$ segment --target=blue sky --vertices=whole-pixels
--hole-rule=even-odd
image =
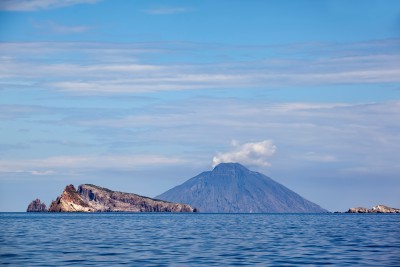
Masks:
[[[400,169],[398,152],[400,147],[400,3],[395,1],[189,1],[3,0],[0,4],[0,211],[23,211],[31,200],[38,197],[48,203],[59,195],[66,184],[91,183],[117,190],[151,196],[160,194],[220,162],[239,161],[251,169],[264,173],[310,200],[331,211],[343,211],[350,207],[382,204],[399,207]]]

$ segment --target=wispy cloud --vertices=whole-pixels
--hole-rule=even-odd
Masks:
[[[272,140],[266,140],[258,142],[252,142],[240,144],[236,141],[232,141],[233,150],[228,152],[221,153],[220,151],[217,155],[213,157],[213,167],[221,163],[237,162],[250,165],[263,166],[269,166],[271,165],[268,161],[271,156],[275,154],[276,150],[276,146],[273,144]]]
[[[27,106],[5,106],[0,113],[6,112],[9,107],[11,114],[4,117],[13,120],[9,127],[0,129],[2,134],[15,136],[17,145],[21,136],[29,148],[7,150],[7,158],[0,160],[1,179],[19,176],[33,175],[33,171],[49,173],[46,175],[34,175],[44,179],[66,175],[73,170],[77,177],[97,176],[93,172],[135,170],[142,168],[151,169],[155,166],[169,167],[182,166],[190,169],[194,164],[209,162],[215,154],[214,164],[225,161],[237,161],[250,165],[275,177],[284,176],[301,179],[312,177],[319,180],[333,178],[363,181],[365,175],[358,170],[364,170],[365,174],[396,178],[400,170],[397,163],[400,140],[398,133],[400,128],[400,105],[399,101],[371,103],[272,103],[267,99],[217,98],[197,97],[163,101],[157,100],[139,108],[132,108],[139,102],[123,101],[121,96],[116,108],[74,108]],[[16,121],[31,129],[29,134],[15,132],[12,127]],[[78,154],[74,156],[53,156],[64,152]],[[229,145],[229,139],[242,141]],[[44,156],[38,156],[38,150]]]
[[[46,32],[57,34],[78,34],[86,32],[92,29],[88,26],[76,25],[64,25],[51,21],[50,21],[46,23],[35,23],[33,26],[37,29],[41,31]]]
[[[9,145],[8,158],[12,161],[37,155],[38,151],[48,151],[41,159],[31,159],[18,164],[9,162],[9,171],[59,171],[62,165],[57,165],[53,157],[56,149],[71,147],[68,153],[75,153],[81,147],[80,153],[108,155],[100,158],[79,156],[70,164],[70,158],[64,161],[66,167],[89,168],[109,167],[114,169],[138,165],[141,159],[138,154],[155,155],[167,150],[177,161],[194,157],[200,162],[208,162],[213,155],[217,156],[216,161],[247,159],[233,155],[236,150],[241,155],[243,145],[253,140],[273,140],[280,151],[253,164],[273,164],[267,171],[277,169],[284,170],[289,164],[293,169],[326,165],[335,166],[337,170],[363,167],[393,176],[400,142],[399,125],[400,105],[398,101],[374,102],[367,100],[356,103],[326,101],[277,103],[267,97],[274,84],[284,93],[285,87],[296,86],[296,90],[309,90],[313,84],[312,93],[323,89],[332,94],[337,88],[323,86],[341,83],[358,84],[356,93],[363,93],[363,84],[378,84],[380,89],[381,82],[399,81],[398,49],[399,40],[382,40],[364,44],[355,44],[336,49],[337,45],[298,47],[283,46],[268,57],[258,57],[259,52],[270,47],[224,47],[232,50],[253,53],[253,60],[246,61],[242,58],[220,59],[216,56],[224,52],[221,46],[198,44],[164,43],[126,44],[76,43],[0,43],[0,87],[9,99],[18,99],[24,93],[35,96],[35,105],[9,104],[0,106],[0,118],[8,124],[0,130],[5,136],[14,136],[14,144],[30,144],[25,151]],[[130,154],[133,150],[136,154],[134,160],[120,159],[121,164],[113,163],[112,155]],[[194,94],[147,94],[141,93],[198,89]],[[130,101],[138,96],[155,97],[155,101]],[[226,143],[234,139],[244,142],[231,147]],[[29,129],[29,135],[17,131],[21,128]],[[253,96],[261,91],[266,94],[259,98]],[[294,54],[308,55],[298,59]],[[285,49],[298,52],[283,53]],[[66,103],[65,98],[77,100]],[[239,88],[239,94],[230,92]],[[244,91],[248,97],[239,97]],[[214,97],[207,97],[211,91]],[[312,91],[303,91],[306,95]]]
[[[56,173],[68,171],[95,170],[107,169],[108,170],[131,170],[146,166],[163,165],[173,165],[185,163],[185,160],[181,158],[161,155],[129,155],[124,156],[118,155],[99,156],[87,155],[83,156],[79,155],[77,156],[59,156],[44,158],[24,160],[0,160],[0,173],[25,173],[35,175],[51,175]]]
[[[323,154],[314,152],[308,152],[304,155],[304,159],[311,161],[320,162],[336,162],[337,160],[335,156],[327,154]]]
[[[28,145],[19,143],[20,144],[4,144],[0,143],[0,154],[6,154],[8,151],[13,150],[24,150],[29,149],[29,147]]]
[[[389,171],[399,147],[400,139],[397,132],[400,110],[399,102],[369,103],[365,104],[331,103],[290,103],[272,104],[267,101],[252,101],[228,99],[207,99],[189,100],[185,99],[181,102],[148,107],[146,112],[129,112],[124,116],[112,117],[107,115],[97,118],[86,117],[86,119],[63,120],[62,124],[69,123],[74,126],[87,128],[101,140],[103,146],[108,145],[115,148],[115,139],[124,140],[117,146],[126,149],[131,146],[138,148],[142,144],[153,144],[155,151],[161,146],[167,146],[176,151],[185,150],[190,158],[199,150],[203,152],[199,155],[205,160],[214,154],[214,165],[220,162],[235,161],[260,166],[268,166],[268,163],[286,163],[292,166],[312,164],[345,164],[349,166],[356,165],[376,165],[380,158],[386,158],[386,164],[381,163],[375,168],[385,172]],[[279,142],[280,151],[279,155],[273,153],[275,144],[270,141],[247,143],[233,143],[231,147],[225,147],[226,139],[262,140],[266,137]],[[375,151],[374,155],[367,151]],[[215,150],[221,151],[215,155]],[[258,145],[263,149],[257,150]],[[146,150],[151,148],[147,145]]]
[[[0,10],[13,11],[32,11],[58,8],[70,6],[78,4],[93,4],[102,0],[0,0]]]
[[[31,114],[38,114],[38,112],[43,111],[43,107],[28,105],[0,105],[0,119],[6,119],[10,120],[17,118],[21,118],[27,116]]]
[[[20,174],[24,174],[36,176],[42,176],[53,175],[57,173],[55,171],[47,170],[14,170],[12,171],[6,171],[6,173]]]
[[[250,61],[235,60],[227,62],[219,61],[204,63],[197,62],[198,58],[188,59],[185,55],[186,61],[176,61],[170,62],[172,52],[175,58],[179,58],[181,53],[189,53],[187,49],[193,54],[202,53],[202,46],[189,46],[185,51],[180,45],[157,43],[143,46],[122,44],[110,47],[106,44],[43,44],[42,48],[36,43],[26,44],[2,44],[3,50],[0,62],[0,78],[12,80],[20,80],[49,89],[78,94],[132,94],[150,92],[209,89],[229,90],[234,89],[261,88],[300,86],[312,86],[346,84],[372,84],[400,82],[400,68],[398,64],[400,57],[397,53],[386,53],[392,49],[384,50],[380,53],[365,51],[362,55],[355,47],[347,48],[355,50],[354,54],[348,50],[344,52],[336,51],[322,55],[311,55],[306,59],[282,59],[278,53],[275,58],[266,60],[261,58]],[[83,26],[65,26],[57,25],[55,31],[62,33],[79,33],[89,29]],[[84,64],[75,62],[76,54],[85,59]],[[219,48],[208,47],[210,53],[220,54]],[[157,55],[160,61],[148,60],[148,55]],[[43,61],[36,60],[38,54],[49,56]],[[60,55],[65,59],[61,65],[57,59]],[[390,47],[396,44],[390,41],[386,44]],[[255,52],[250,47],[248,52]],[[71,52],[71,60],[67,55]]]
[[[169,15],[176,14],[185,13],[193,11],[193,9],[192,8],[182,7],[156,7],[158,8],[153,8],[145,10],[144,11],[145,13],[155,15]]]

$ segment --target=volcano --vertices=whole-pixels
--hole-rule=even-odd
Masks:
[[[173,202],[185,203],[197,208],[200,212],[221,213],[320,213],[328,211],[315,204],[307,200],[291,190],[270,178],[258,172],[251,171],[239,163],[221,163],[215,167],[212,171],[206,171],[169,190],[155,198]]]

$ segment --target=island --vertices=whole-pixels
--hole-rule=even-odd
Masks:
[[[359,207],[351,208],[345,213],[400,213],[400,209],[396,208],[392,208],[384,205],[376,205],[370,209],[362,207]]]
[[[27,212],[48,212],[47,207],[45,203],[42,203],[40,199],[35,199],[29,204],[27,208]]]
[[[90,184],[79,185],[78,190],[71,184],[66,186],[62,194],[54,201],[50,205],[47,211],[50,212],[197,212],[197,209],[194,208],[187,204],[175,203],[146,197],[131,193],[127,193],[116,191]],[[46,205],[36,198],[28,207],[27,211],[29,212],[46,211]]]

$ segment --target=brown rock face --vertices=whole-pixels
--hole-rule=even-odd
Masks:
[[[354,207],[356,208],[351,208],[346,212],[349,213],[368,213],[368,209],[363,207]]]
[[[389,207],[384,205],[379,205],[372,207],[370,210],[370,212],[375,213],[400,213],[400,209],[394,208]]]
[[[72,184],[67,186],[66,187],[61,196],[51,203],[51,204],[48,211],[51,212],[87,212],[92,211],[89,206],[82,198],[77,192],[74,186]]]
[[[41,202],[40,199],[35,199],[37,200],[34,200],[28,205],[27,212],[47,212],[47,209],[46,204]]]
[[[362,207],[351,208],[346,212],[349,213],[400,213],[400,209],[394,208],[389,207],[384,205],[378,205],[376,206],[375,206],[370,209],[369,209]]]
[[[86,184],[84,185],[80,185],[76,191],[73,185],[67,186],[61,196],[51,203],[49,211],[54,212],[194,212],[195,210],[190,205],[169,202],[141,196],[134,194],[114,191],[93,185]]]

